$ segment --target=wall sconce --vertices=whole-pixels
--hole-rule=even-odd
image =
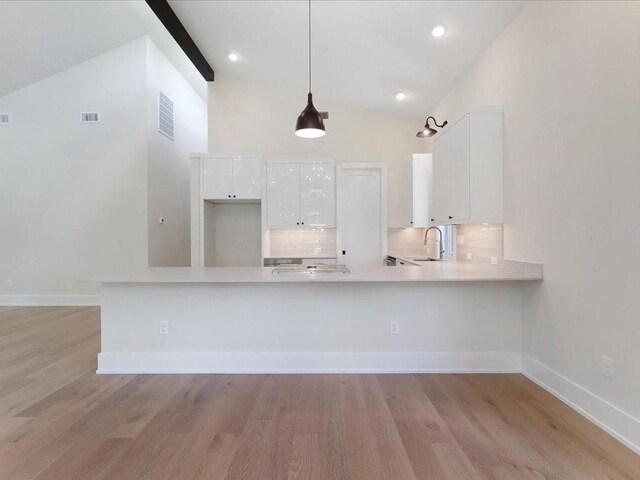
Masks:
[[[436,127],[441,128],[447,125],[448,121],[444,121],[440,126],[436,120],[433,116],[429,116],[426,120],[424,129],[420,131],[416,134],[417,137],[422,138],[430,137],[434,136],[437,132],[437,130],[429,126],[429,120],[432,119]]]

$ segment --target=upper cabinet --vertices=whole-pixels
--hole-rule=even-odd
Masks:
[[[300,164],[290,164],[268,164],[266,169],[267,175],[266,201],[267,205],[267,227],[287,227],[300,225]]]
[[[266,192],[267,214],[267,226],[271,228],[284,227],[335,227],[335,164],[327,162],[317,163],[268,163],[267,168],[267,188]]]
[[[203,178],[204,200],[260,200],[262,185],[262,160],[254,158],[204,158],[203,163]]]
[[[335,226],[335,200],[336,196],[335,185],[335,165],[331,163],[300,164],[300,205],[301,221],[304,226]]]
[[[432,154],[414,154],[411,159],[404,164],[403,176],[402,223],[402,227],[428,227],[431,217],[429,216],[431,199],[432,171]]]
[[[433,150],[433,173],[430,215],[431,224],[494,223],[503,223],[503,118],[502,107],[487,107],[471,108],[434,137]]]

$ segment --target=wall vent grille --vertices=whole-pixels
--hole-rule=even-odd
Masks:
[[[174,139],[174,106],[173,101],[162,92],[159,92],[159,132],[172,140]]]
[[[95,123],[99,122],[99,113],[97,112],[81,112],[81,116],[80,121],[82,123]]]
[[[11,123],[11,115],[9,114],[0,114],[0,124],[7,124]]]

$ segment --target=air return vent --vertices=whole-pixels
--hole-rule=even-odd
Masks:
[[[99,113],[97,112],[81,112],[81,116],[80,121],[82,123],[95,123],[99,122]]]
[[[173,101],[162,92],[159,92],[159,132],[164,135],[173,140],[174,138],[174,110]]]
[[[7,124],[11,123],[11,115],[9,114],[0,114],[0,124]]]

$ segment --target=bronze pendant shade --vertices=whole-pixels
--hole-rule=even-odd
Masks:
[[[308,93],[308,101],[307,105],[298,117],[296,123],[296,135],[305,138],[317,138],[323,136],[325,133],[325,129],[322,116],[315,107],[312,100],[312,93]]]
[[[317,138],[325,135],[325,129],[322,116],[318,111],[313,104],[311,89],[311,0],[309,0],[309,25],[308,23],[309,37],[308,43],[309,49],[308,55],[309,63],[309,89],[307,105],[297,118],[295,134],[300,137],[305,138]]]

